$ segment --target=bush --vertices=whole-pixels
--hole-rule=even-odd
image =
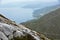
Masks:
[[[27,34],[26,36],[19,37],[15,37],[12,39],[10,40],[35,40],[31,35]]]

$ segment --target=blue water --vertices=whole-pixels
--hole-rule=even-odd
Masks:
[[[33,15],[32,17],[33,13],[32,15],[33,10],[31,9],[29,9],[25,8],[27,9],[23,8],[0,8],[0,14],[2,14],[8,18],[12,20],[17,22],[18,23],[25,22],[25,21],[33,19]]]

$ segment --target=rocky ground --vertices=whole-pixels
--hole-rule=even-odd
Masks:
[[[20,24],[17,24],[13,21],[12,21],[0,14],[0,40],[51,40],[49,39],[43,35],[38,33],[35,31],[29,29]]]

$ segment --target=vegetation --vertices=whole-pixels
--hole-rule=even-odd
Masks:
[[[42,15],[39,14],[48,14],[46,13],[53,11],[51,10],[55,10],[55,9],[60,7],[60,4],[56,5],[50,6],[40,9],[38,9],[33,12],[33,16],[37,18],[40,18]]]
[[[19,37],[15,37],[12,39],[10,40],[35,40],[31,35],[27,34],[26,36]]]
[[[22,24],[31,29],[43,34],[46,36],[51,39],[60,39],[60,31],[59,33],[60,29],[60,8],[58,9],[53,11],[49,13],[38,19],[29,21],[27,22],[22,23]]]

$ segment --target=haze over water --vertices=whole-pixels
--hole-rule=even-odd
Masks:
[[[10,1],[6,0],[2,0],[1,2],[0,0],[0,13],[4,15],[8,18],[17,22],[18,23],[24,22],[29,20],[33,19],[33,15],[32,17],[34,9],[30,8],[22,8],[27,5],[32,5],[36,6],[36,4],[40,4],[39,5],[42,3],[41,7],[39,9],[43,7],[47,7],[45,6],[50,5],[50,7],[53,3],[53,5],[58,4],[58,0],[41,0],[43,1],[39,0],[41,1],[37,0],[8,0]],[[44,4],[46,3],[52,3],[50,4]],[[32,6],[31,6],[31,7],[36,8]],[[36,7],[37,9],[38,7],[39,6]],[[36,1],[37,1],[37,2],[36,3]],[[42,5],[43,5],[43,6],[42,7]]]

